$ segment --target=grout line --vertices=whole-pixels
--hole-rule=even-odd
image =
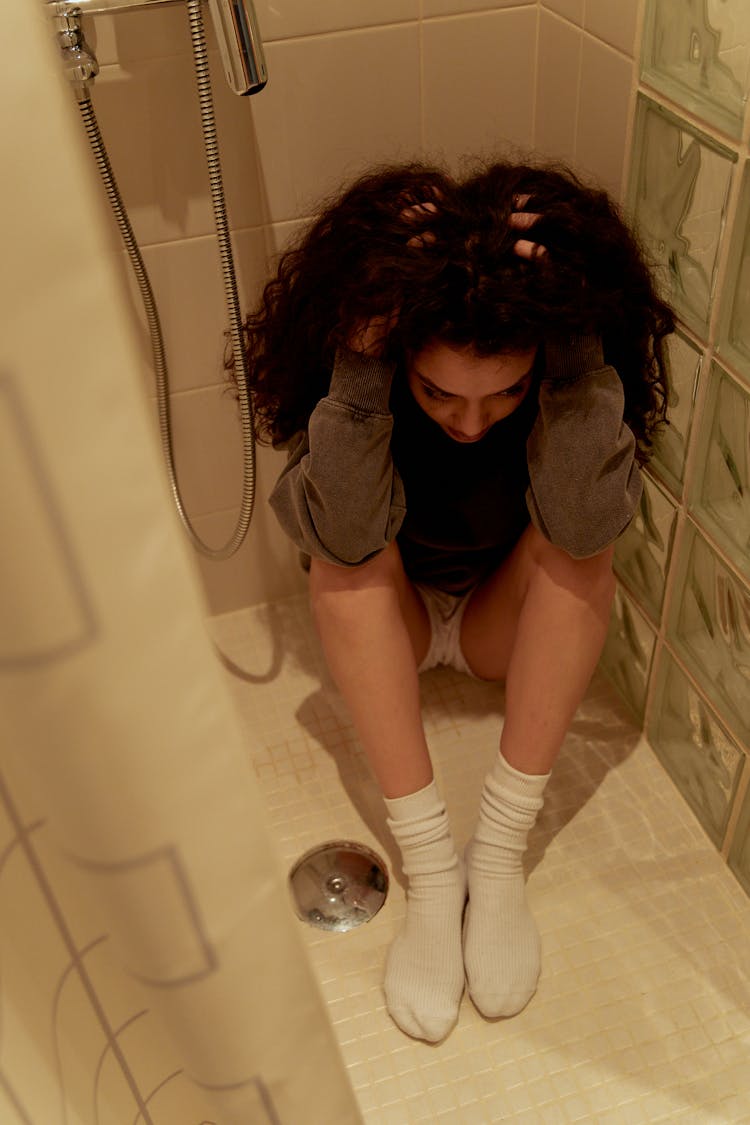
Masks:
[[[719,127],[703,118],[698,114],[674,100],[662,91],[650,84],[647,78],[640,78],[641,91],[645,96],[711,139],[725,150],[734,150],[746,148],[741,138],[736,138],[723,131]]]
[[[750,748],[738,734],[734,732],[726,718],[722,716],[715,702],[710,699],[705,690],[698,682],[690,668],[685,662],[678,650],[665,638],[664,647],[669,655],[688,681],[690,686],[710,713],[712,717],[721,730],[745,757],[750,756]]]
[[[639,0],[633,44],[633,71],[630,100],[628,110],[628,121],[625,138],[626,151],[621,186],[621,199],[624,205],[628,204],[629,188],[634,156],[634,142],[637,99],[640,88],[640,74],[643,51],[643,42],[645,18],[645,0]]]
[[[737,785],[728,820],[723,843],[719,853],[728,861],[729,854],[732,849],[737,828],[745,803],[745,799],[750,793],[750,755],[745,753],[744,765],[740,772],[739,780]]]
[[[399,21],[389,21],[368,23],[343,27],[332,28],[320,31],[303,32],[287,36],[269,37],[263,37],[263,43],[264,47],[271,45],[277,47],[292,44],[296,45],[311,40],[318,40],[328,38],[337,38],[349,35],[362,34],[380,31],[390,31],[408,27],[417,27],[419,23],[419,15]]]

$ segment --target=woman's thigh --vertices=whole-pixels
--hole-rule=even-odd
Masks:
[[[602,586],[612,582],[611,566],[612,549],[608,548],[599,555],[584,559],[574,559],[561,549],[551,544],[530,524],[510,554],[496,571],[474,591],[467,605],[462,622],[461,645],[464,656],[470,667],[479,677],[491,680],[505,679],[516,641],[520,616],[527,598],[530,582],[537,576],[544,578],[544,589],[565,596],[572,594],[576,603],[582,606],[596,598]],[[544,643],[544,620],[539,622],[540,642]],[[545,602],[548,609],[554,608],[551,603]]]
[[[340,604],[343,599],[354,616],[355,624],[362,619],[361,615],[369,612],[382,613],[378,595],[386,591],[394,593],[398,600],[401,615],[406,626],[418,667],[426,655],[430,644],[431,632],[428,614],[420,595],[404,570],[399,549],[395,541],[368,562],[356,567],[342,567],[316,558],[311,561],[310,587],[314,610],[326,599],[332,598]]]
[[[504,680],[515,640],[519,617],[534,564],[534,538],[539,533],[530,525],[498,569],[474,590],[467,604],[462,620],[460,641],[463,654],[473,672],[481,678],[491,680]]]

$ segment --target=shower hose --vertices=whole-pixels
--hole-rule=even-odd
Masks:
[[[218,561],[230,558],[243,542],[252,517],[255,498],[255,432],[252,408],[247,388],[247,368],[243,345],[242,324],[224,194],[201,5],[203,0],[187,0],[187,4],[212,202],[229,320],[232,351],[239,397],[243,452],[243,480],[241,505],[235,528],[223,547],[213,548],[204,543],[192,526],[181,497],[175,469],[169,399],[168,371],[158,311],[149,278],[112,170],[92,103],[87,92],[78,95],[78,103],[89,141],[140,290],[148,322],[155,372],[160,435],[172,494],[181,521],[195,549],[204,556]]]

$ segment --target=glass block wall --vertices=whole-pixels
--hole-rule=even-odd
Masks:
[[[744,888],[750,893],[750,156],[750,3],[746,0],[645,0],[640,68],[626,208],[650,252],[663,287],[677,313],[680,327],[670,343],[671,382],[670,420],[647,470],[640,512],[616,546],[615,564],[619,585],[602,666],[642,722],[652,747]]]

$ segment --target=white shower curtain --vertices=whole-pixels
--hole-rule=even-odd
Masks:
[[[0,380],[0,1119],[4,1125],[341,1125],[361,1120],[289,903],[284,875],[274,854],[238,722],[206,632],[200,586],[172,506],[153,426],[139,378],[139,358],[120,277],[108,245],[100,190],[42,0],[15,1],[3,12],[4,41],[15,44],[0,67],[0,92],[5,120],[0,190],[2,241]]]

